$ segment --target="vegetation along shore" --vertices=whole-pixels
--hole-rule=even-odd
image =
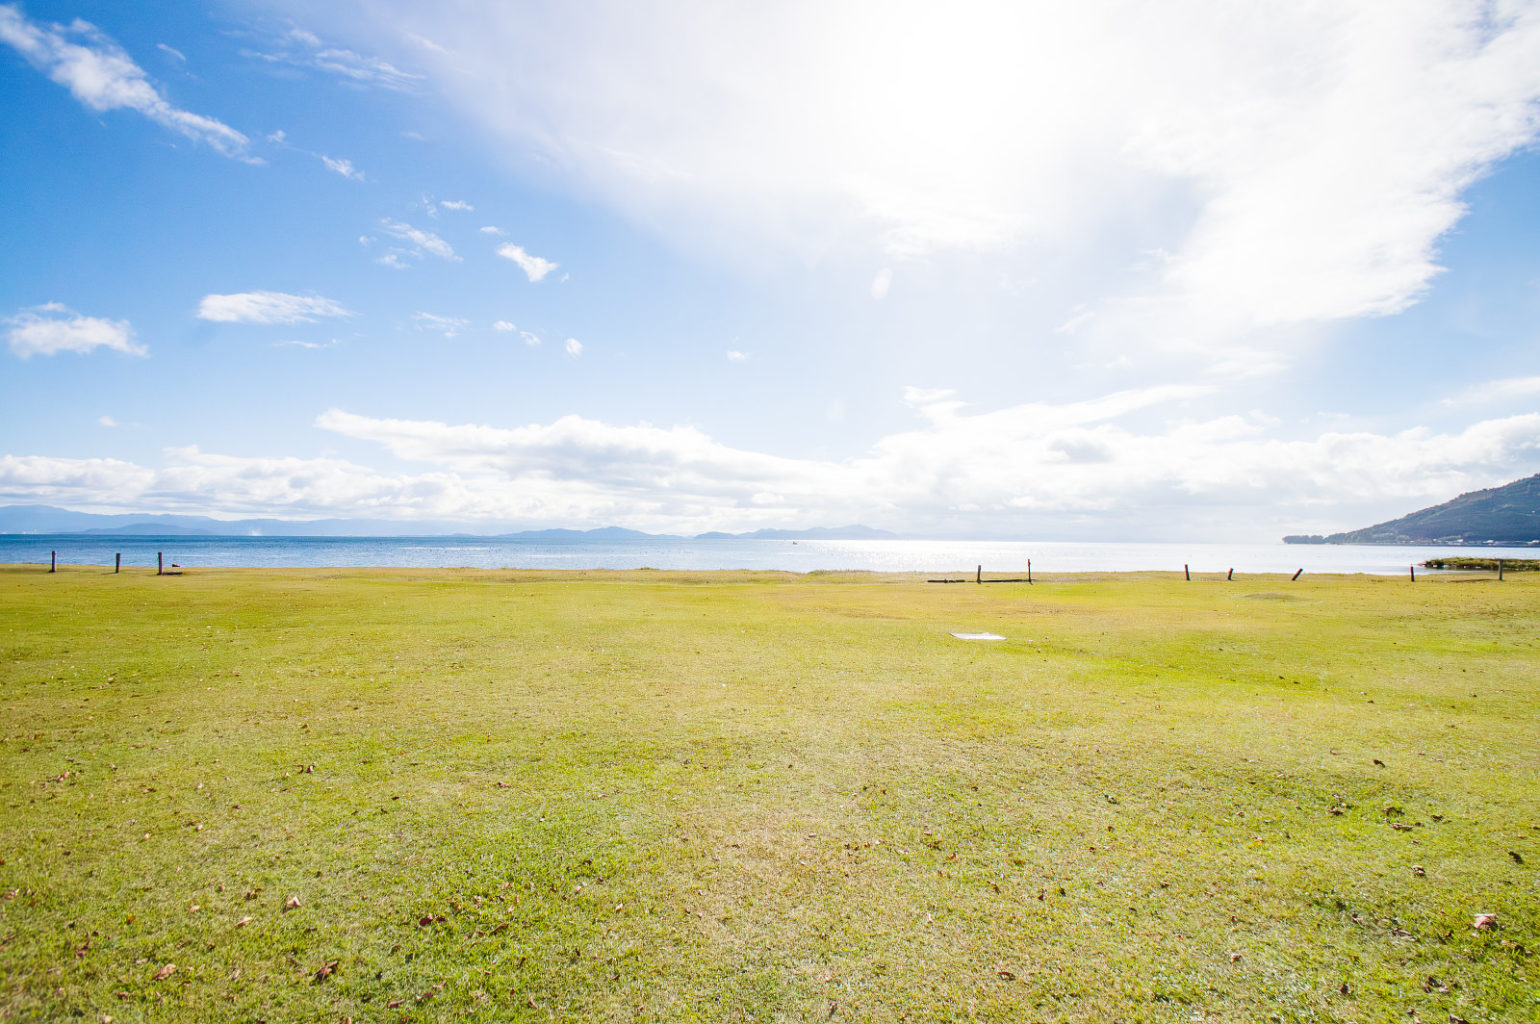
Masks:
[[[1448,574],[1416,579],[1305,575],[1183,580],[1182,574],[1051,576],[1030,584],[937,587],[907,575],[420,570],[191,570],[177,577],[85,567],[0,566],[0,1016],[25,1020],[503,1020],[1520,1021],[1540,1019],[1540,577]]]

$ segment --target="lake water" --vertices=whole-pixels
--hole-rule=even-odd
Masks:
[[[1295,571],[1397,575],[1430,557],[1462,553],[1492,557],[1538,557],[1536,548],[1399,547],[1395,546],[1017,541],[851,540],[644,539],[615,542],[546,542],[484,537],[131,537],[0,535],[0,563],[47,563],[53,549],[62,564],[112,565],[115,553],[122,553],[125,566],[154,567],[157,551],[183,566],[312,567],[384,566],[567,569],[736,569],[792,571],[845,570],[971,574],[980,563],[988,574],[1024,573],[1030,558],[1033,573],[1181,570],[1185,562],[1196,573],[1291,573]]]

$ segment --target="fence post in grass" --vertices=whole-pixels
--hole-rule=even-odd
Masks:
[[[1190,573],[1190,569],[1189,565],[1184,563],[1184,575],[1186,580],[1190,581],[1191,578]]]
[[[50,573],[56,572],[56,551],[51,550],[50,555],[51,555],[50,564]]]
[[[1500,558],[1497,560],[1498,576],[1499,581],[1502,581],[1504,577],[1504,560]]]
[[[982,568],[981,564],[977,566],[976,579],[976,583],[981,584],[982,582]]]
[[[1227,581],[1233,581],[1233,566],[1227,571]]]
[[[1291,581],[1295,581],[1299,578],[1303,571],[1303,568],[1299,568],[1296,572],[1291,578]]]
[[[1409,566],[1410,580],[1411,582],[1415,582],[1416,579],[1415,574],[1415,564],[1413,564]]]
[[[163,564],[163,552],[157,552],[157,576],[163,575],[164,571]]]
[[[115,554],[115,564],[114,573],[116,574],[120,572],[121,566],[121,552]]]
[[[1027,561],[1027,581],[1030,585],[1033,582],[1032,577],[1031,565],[1031,561],[1029,558]]]

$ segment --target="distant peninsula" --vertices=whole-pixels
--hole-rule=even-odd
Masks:
[[[1442,504],[1430,507],[1393,520],[1357,530],[1329,535],[1290,535],[1283,538],[1287,544],[1332,544],[1540,546],[1540,473],[1499,487],[1469,492]]]

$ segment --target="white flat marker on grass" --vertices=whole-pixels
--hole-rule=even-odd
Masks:
[[[987,632],[951,632],[950,635],[955,638],[966,640],[1002,640],[1006,638],[998,634]]]

